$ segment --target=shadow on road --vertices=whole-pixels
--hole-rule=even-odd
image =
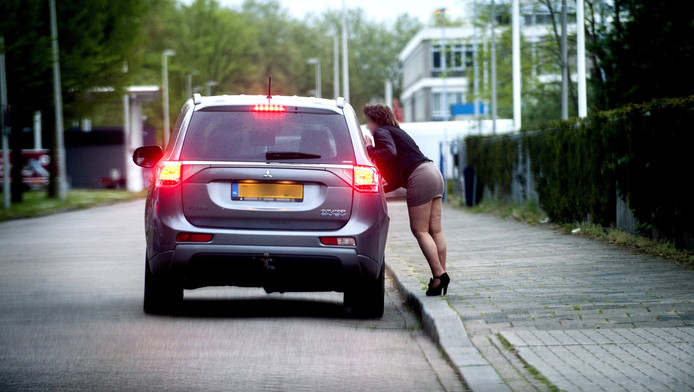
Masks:
[[[267,298],[241,299],[213,299],[195,298],[193,299],[185,299],[179,310],[169,315],[180,317],[213,318],[283,318],[302,317],[343,319],[352,317],[347,309],[343,307],[342,303],[304,299]]]

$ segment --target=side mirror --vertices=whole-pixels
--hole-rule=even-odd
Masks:
[[[147,168],[151,168],[155,166],[159,160],[163,157],[164,152],[160,146],[145,146],[136,149],[133,154],[133,160],[136,165]]]

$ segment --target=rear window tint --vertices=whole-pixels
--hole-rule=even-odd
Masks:
[[[204,161],[221,161],[266,162],[266,152],[279,152],[312,154],[320,158],[276,159],[271,161],[303,163],[325,163],[340,164],[354,161],[354,155],[347,125],[343,116],[334,112],[308,113],[287,112],[283,113],[259,113],[247,111],[208,111],[202,110],[193,113],[182,148],[181,160]]]

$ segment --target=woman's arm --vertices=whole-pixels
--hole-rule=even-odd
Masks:
[[[397,151],[396,146],[390,132],[384,129],[379,129],[374,132],[374,138],[375,146],[367,146],[367,151],[372,158],[383,161],[390,161],[396,158]]]

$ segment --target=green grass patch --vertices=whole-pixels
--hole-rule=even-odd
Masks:
[[[547,216],[534,200],[530,200],[523,204],[519,204],[511,202],[507,202],[499,200],[485,200],[469,210],[474,213],[487,213],[504,218],[510,218],[533,225],[547,221]]]
[[[67,194],[64,202],[57,198],[53,199],[47,197],[47,191],[31,191],[23,193],[23,199],[21,203],[12,203],[9,210],[0,209],[0,221],[41,216],[63,211],[87,208],[108,203],[131,200],[144,197],[146,195],[146,191],[136,193],[120,190],[86,190],[74,189]]]
[[[619,245],[640,253],[676,261],[685,268],[694,270],[694,252],[685,250],[677,249],[671,242],[652,239],[643,236],[633,235],[613,227],[605,227],[592,223],[581,223],[577,224],[567,223],[553,224],[555,228],[568,234],[578,235],[608,243]],[[529,201],[524,204],[518,204],[501,200],[485,200],[476,206],[467,210],[473,213],[484,213],[503,218],[510,218],[533,225],[549,222],[545,212],[533,201]]]
[[[548,379],[543,375],[534,367],[525,362],[525,367],[532,376],[537,380],[547,386],[548,390],[554,392],[560,392],[561,390],[557,387]]]
[[[552,382],[539,372],[536,368],[532,366],[521,357],[518,353],[517,349],[506,339],[499,333],[496,335],[503,347],[507,350],[512,353],[522,362],[524,367],[535,379],[543,384],[547,387],[549,391],[556,392],[561,391]]]
[[[497,336],[502,346],[505,349],[517,355],[517,351],[513,345],[505,338],[499,333],[498,332]]]
[[[567,232],[571,232],[576,229],[580,229],[576,234],[609,243],[625,247],[641,253],[656,257],[660,257],[676,261],[687,268],[694,268],[694,252],[677,249],[671,242],[653,239],[642,236],[633,235],[612,227],[603,227],[599,225],[591,223],[581,223],[577,225],[565,225]]]

